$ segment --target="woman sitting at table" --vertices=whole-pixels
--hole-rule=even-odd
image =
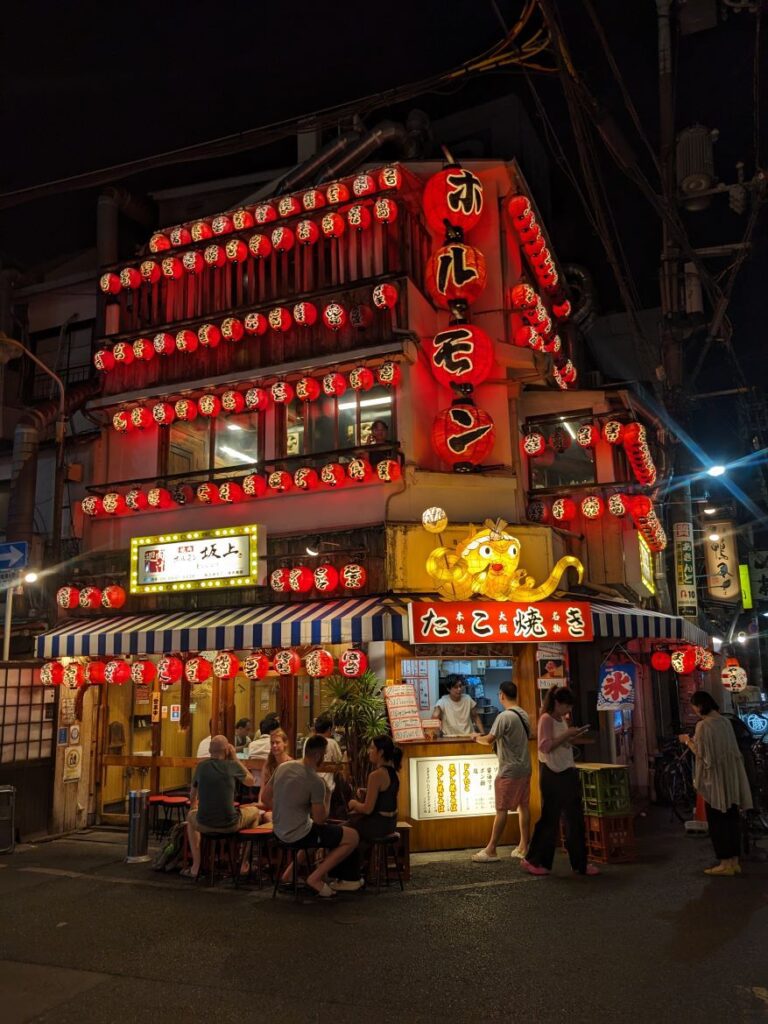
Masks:
[[[362,857],[370,846],[371,840],[389,835],[395,830],[397,822],[397,806],[399,787],[398,773],[402,760],[402,750],[394,744],[390,736],[374,738],[369,747],[368,756],[373,769],[368,776],[364,799],[350,800],[348,806],[353,815],[348,824],[360,834],[360,843],[353,853],[338,865],[335,872],[338,880],[330,885],[337,891],[356,891],[364,885],[361,876]]]
[[[282,764],[294,760],[288,753],[288,746],[289,740],[287,735],[281,728],[271,731],[270,738],[270,752],[262,773],[262,791],[278,767]],[[267,810],[263,819],[266,823],[272,820],[272,810]],[[261,802],[259,806],[263,808]]]

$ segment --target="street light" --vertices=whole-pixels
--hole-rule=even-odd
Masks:
[[[720,536],[718,533],[714,532],[708,535],[708,540],[712,542],[717,542],[720,540]]]
[[[708,516],[714,515],[717,511],[716,507],[712,506],[708,506],[703,509],[703,513]]]
[[[718,464],[712,466],[707,469],[707,473],[712,477],[719,477],[725,474],[726,470],[725,466]]]
[[[25,583],[31,584],[37,582],[38,578],[38,573],[34,571],[28,571],[23,578]]]
[[[31,584],[38,580],[38,573],[32,570],[30,570],[10,582],[5,593],[5,609],[4,626],[2,648],[2,660],[7,663],[10,659],[10,649],[12,624],[13,604],[14,589],[24,582]]]

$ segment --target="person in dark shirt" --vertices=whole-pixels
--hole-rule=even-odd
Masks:
[[[384,420],[378,419],[371,424],[368,445],[375,445],[386,444],[389,440],[389,426]],[[390,453],[385,451],[375,451],[370,454],[369,459],[370,463],[373,468],[377,467],[379,463],[390,457]]]
[[[235,731],[235,743],[236,751],[240,752],[247,749],[252,740],[251,731],[252,733],[252,723],[250,719],[246,718],[242,718],[236,722]]]

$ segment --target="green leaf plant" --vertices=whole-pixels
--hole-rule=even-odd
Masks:
[[[367,754],[369,744],[374,738],[389,734],[389,729],[381,683],[374,673],[369,669],[359,678],[348,678],[336,673],[325,679],[326,692],[332,698],[327,710],[343,734],[345,747],[348,755],[352,785],[356,788],[365,786],[370,767]]]

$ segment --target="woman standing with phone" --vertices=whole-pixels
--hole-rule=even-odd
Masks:
[[[589,730],[589,726],[578,727],[568,726],[567,718],[575,703],[574,694],[566,687],[552,687],[547,694],[538,726],[538,754],[542,800],[542,814],[536,825],[526,858],[521,861],[522,869],[533,875],[542,876],[551,873],[561,813],[565,818],[566,846],[573,871],[582,875],[598,875],[598,869],[587,861],[586,840],[579,775],[574,763],[573,742]]]

